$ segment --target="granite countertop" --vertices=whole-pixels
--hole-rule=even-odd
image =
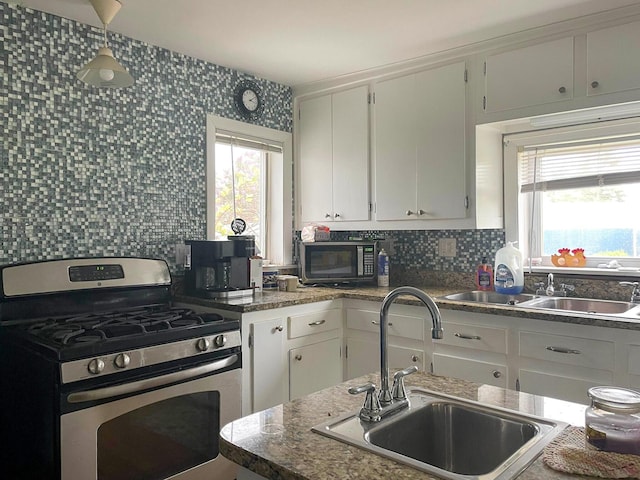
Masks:
[[[275,290],[266,290],[249,297],[224,300],[205,299],[178,294],[174,295],[174,302],[191,304],[231,311],[245,313],[344,298],[380,302],[394,287],[363,286],[354,288],[300,287],[295,292],[286,292]],[[640,329],[640,318],[629,318],[613,316],[527,309],[509,305],[497,305],[447,300],[442,297],[451,294],[469,290],[428,286],[417,286],[434,299],[439,308],[452,310],[535,319],[567,323],[635,330]],[[410,296],[400,296],[394,303],[421,306],[421,301]]]
[[[303,398],[244,417],[225,426],[221,431],[221,453],[234,462],[266,478],[278,480],[392,479],[405,480],[418,479],[425,480],[439,478],[432,475],[312,432],[311,428],[330,419],[360,409],[362,396],[349,395],[346,388],[371,381],[379,385],[379,375],[371,374],[315,393]],[[583,425],[584,411],[586,406],[470,382],[418,372],[406,378],[407,387],[419,387],[551,419],[559,420],[579,426]],[[539,456],[527,469],[518,476],[518,480],[554,480],[575,479],[579,477],[558,472],[544,465]]]

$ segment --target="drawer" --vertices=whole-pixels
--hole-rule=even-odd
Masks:
[[[433,368],[435,374],[449,377],[453,377],[475,382],[485,384],[506,388],[507,384],[507,369],[506,365],[477,361],[459,357],[435,353],[433,356]]]
[[[519,382],[519,389],[524,392],[584,404],[589,404],[589,398],[587,392],[589,388],[601,385],[613,385],[613,375],[609,372],[591,372],[598,378],[588,379],[576,377],[555,375],[550,373],[524,369],[520,369],[518,374]]]
[[[342,311],[338,309],[327,310],[307,313],[288,317],[288,338],[295,338],[319,333],[342,328]]]
[[[395,336],[418,340],[424,340],[424,330],[425,318],[389,313],[388,316],[388,335]],[[379,333],[380,329],[379,324],[379,311],[373,311],[357,309],[347,309],[347,328],[372,332]],[[431,321],[429,317],[429,323],[431,326]]]
[[[443,322],[443,326],[444,334],[442,339],[433,341],[436,343],[497,353],[507,353],[507,330],[502,328],[489,327],[453,322]]]
[[[522,331],[520,335],[520,356],[577,366],[605,370],[613,370],[615,362],[615,346],[614,342],[558,335],[545,334],[541,333]]]

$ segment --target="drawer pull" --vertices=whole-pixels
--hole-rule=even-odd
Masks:
[[[581,354],[581,350],[571,349],[563,347],[547,346],[546,349],[553,352],[565,354]]]
[[[281,332],[283,331],[283,327],[284,326],[280,325],[274,328],[275,331]]]
[[[326,322],[323,318],[322,320],[312,322],[307,325],[309,326],[318,326],[324,324]]]
[[[298,354],[294,356],[295,360],[300,361],[302,360],[302,355]]]
[[[500,371],[496,370],[495,369],[492,373],[493,377],[497,379],[497,378],[501,378],[502,374]]]
[[[380,325],[380,322],[376,321],[372,321],[370,322],[374,325]],[[388,326],[392,326],[393,324],[392,322],[388,322]]]
[[[413,355],[411,358],[412,362],[414,362],[415,363],[419,361],[419,357],[417,355]]]
[[[458,333],[455,333],[454,336],[462,339],[469,340],[481,340],[481,337],[476,335],[470,335]]]

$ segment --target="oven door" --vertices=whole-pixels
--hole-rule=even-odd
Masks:
[[[220,480],[235,479],[237,466],[219,454],[219,432],[221,427],[241,416],[241,362],[238,354],[221,360],[140,381],[71,394],[68,401],[80,404],[86,400],[92,406],[61,415],[60,423],[61,480],[121,480],[130,479],[143,480],[174,479],[187,480],[206,478]],[[218,373],[219,368],[227,368],[231,362],[238,367]],[[154,390],[136,393],[140,390],[147,390],[154,385]],[[118,398],[112,401],[107,400],[112,395]],[[96,405],[96,400],[103,402]]]

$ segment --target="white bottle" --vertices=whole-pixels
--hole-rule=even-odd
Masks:
[[[494,287],[496,292],[506,294],[518,294],[522,292],[524,288],[523,256],[519,250],[513,246],[513,242],[507,242],[507,245],[496,252],[494,271]]]
[[[378,274],[377,278],[379,287],[389,287],[389,257],[385,250],[381,249],[378,256]]]

